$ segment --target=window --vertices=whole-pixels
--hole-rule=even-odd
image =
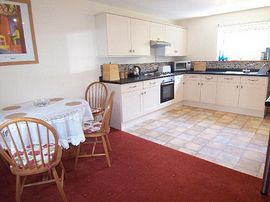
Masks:
[[[230,60],[261,60],[261,52],[265,52],[266,48],[270,46],[270,22],[260,22],[256,23],[252,23],[233,25],[228,25],[218,26],[218,51],[217,55],[220,60],[220,56],[224,56],[223,58]]]

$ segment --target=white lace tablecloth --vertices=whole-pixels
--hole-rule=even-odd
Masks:
[[[25,114],[24,117],[31,117],[40,119],[45,121],[51,125],[55,128],[58,134],[59,139],[59,143],[63,148],[68,149],[69,147],[69,143],[76,146],[85,141],[85,137],[83,131],[83,121],[93,120],[93,116],[90,108],[88,102],[82,99],[78,98],[66,98],[62,99],[56,99],[51,101],[48,105],[41,107],[35,106],[33,102],[28,102],[5,108],[0,109],[0,124],[4,122],[9,119],[10,115],[20,115]]]

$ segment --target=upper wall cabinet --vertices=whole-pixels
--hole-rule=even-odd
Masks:
[[[165,31],[165,41],[169,42],[171,45],[172,46],[167,46],[164,48],[158,48],[157,54],[163,56],[186,56],[187,54],[186,50],[187,48],[187,42],[186,44],[187,38],[187,34],[186,29],[178,27],[167,25],[166,24]]]
[[[97,47],[97,51],[99,56],[150,56],[150,48],[149,27],[149,23],[146,21],[134,19],[127,17],[110,14],[105,13],[96,16],[96,27]]]
[[[166,25],[150,22],[150,40],[165,41],[165,37]]]

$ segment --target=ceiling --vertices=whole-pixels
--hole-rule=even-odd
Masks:
[[[262,7],[270,6],[270,0],[90,0],[93,1],[109,5],[116,7],[122,8],[157,16],[168,19],[174,20],[187,18],[200,17],[231,12],[250,9]]]

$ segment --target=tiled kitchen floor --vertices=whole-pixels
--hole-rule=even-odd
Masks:
[[[245,173],[262,178],[263,173],[266,149],[267,149],[268,137],[270,126],[270,119],[264,119],[236,114],[211,110],[204,109],[185,106],[181,106],[167,112],[153,119],[148,120],[128,128],[127,132],[146,139],[172,148],[195,156]]]

